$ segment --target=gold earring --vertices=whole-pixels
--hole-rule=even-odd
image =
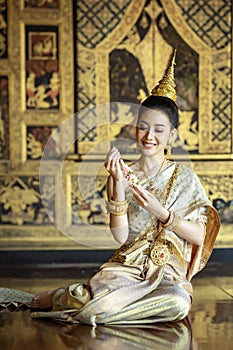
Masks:
[[[165,150],[165,158],[169,160],[173,159],[172,158],[171,147],[170,145],[166,145]]]

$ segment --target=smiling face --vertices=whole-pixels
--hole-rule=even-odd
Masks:
[[[146,109],[140,116],[137,125],[137,130],[136,135],[138,144],[140,148],[142,155],[151,155],[149,156],[164,155],[164,150],[167,144],[171,138],[175,136],[176,132],[176,129],[172,129],[171,124],[169,118],[165,112],[158,110]]]

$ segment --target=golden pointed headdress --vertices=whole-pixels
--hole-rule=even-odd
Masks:
[[[167,70],[164,76],[159,82],[153,89],[151,92],[151,95],[156,96],[161,96],[169,98],[175,102],[176,102],[176,93],[175,86],[176,88],[174,73],[176,50],[174,50],[174,53],[171,62],[170,66]]]

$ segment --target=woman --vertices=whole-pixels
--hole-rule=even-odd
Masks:
[[[137,142],[142,156],[129,167],[125,165],[118,150],[113,147],[106,156],[105,166],[109,174],[107,185],[108,202],[107,206],[110,214],[110,229],[115,239],[122,245],[107,263],[103,264],[86,285],[78,284],[37,295],[32,301],[32,308],[53,308],[52,312],[34,312],[33,317],[52,317],[60,320],[94,325],[99,324],[132,324],[177,321],[184,319],[189,314],[192,298],[192,286],[190,282],[192,276],[204,267],[210,255],[219,227],[219,217],[209,201],[199,180],[192,170],[173,161],[167,160],[165,156],[166,147],[177,133],[178,119],[178,109],[175,102],[174,59],[165,76],[153,90],[151,95],[140,106],[136,130]]]

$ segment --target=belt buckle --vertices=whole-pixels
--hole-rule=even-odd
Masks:
[[[170,252],[168,247],[165,243],[159,242],[155,242],[153,248],[151,249],[150,256],[153,263],[158,266],[162,266],[166,264],[169,261],[171,253]]]

